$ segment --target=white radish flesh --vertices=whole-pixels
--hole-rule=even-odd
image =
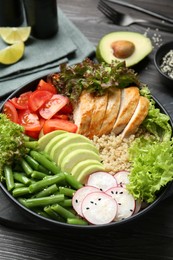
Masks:
[[[100,192],[94,192],[87,195],[84,199],[82,205],[82,212],[84,217],[89,223],[94,224],[107,224],[113,221],[116,215],[117,211],[117,204],[115,200],[110,196],[107,194],[103,192],[99,191]]]
[[[119,221],[127,218],[131,216],[133,213],[135,209],[135,200],[133,196],[128,192],[128,190],[122,187],[114,187],[106,191],[106,195],[107,194],[111,196],[115,199],[118,205],[118,209],[117,214],[114,220],[117,221]]]
[[[117,184],[121,186],[122,185],[123,186],[125,184],[129,184],[129,175],[128,177],[129,173],[128,171],[120,171],[116,173],[115,174],[114,176],[117,182]]]
[[[112,187],[116,187],[117,186],[117,182],[115,178],[110,174],[106,172],[99,171],[99,172],[92,173],[89,177],[87,183],[87,185],[93,186],[98,188],[102,191],[105,191]]]
[[[82,212],[81,207],[83,200],[89,193],[98,191],[100,190],[95,187],[90,186],[87,186],[83,187],[77,190],[73,196],[72,201],[72,205],[74,209],[77,213],[79,215],[83,217],[83,216]]]

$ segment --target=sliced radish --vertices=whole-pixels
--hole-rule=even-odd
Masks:
[[[83,200],[89,193],[99,191],[99,189],[95,187],[90,186],[86,186],[84,187],[83,187],[77,190],[74,195],[72,199],[72,205],[74,209],[78,214],[79,215],[83,217],[83,216],[82,212],[81,207]]]
[[[93,186],[98,188],[102,191],[105,191],[112,187],[116,187],[117,186],[117,182],[115,178],[110,174],[106,172],[99,171],[99,172],[92,173],[89,177],[87,183],[87,185]]]
[[[119,221],[129,217],[132,215],[135,209],[135,200],[133,196],[128,192],[128,190],[122,187],[113,187],[106,191],[106,195],[107,194],[111,196],[115,199],[118,205],[118,209],[117,214],[114,220],[117,221]]]
[[[107,194],[103,192],[100,191],[98,192],[89,193],[84,199],[82,205],[82,212],[84,217],[89,223],[94,224],[105,224],[109,223],[113,221],[116,215],[117,211],[117,204],[115,200],[110,196]]]
[[[141,207],[141,201],[139,200],[135,200],[135,209],[133,214],[136,214],[140,211]]]
[[[114,177],[116,180],[118,185],[122,186],[129,183],[129,172],[127,171],[120,171],[116,173],[115,173]]]

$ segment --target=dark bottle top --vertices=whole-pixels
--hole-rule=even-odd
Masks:
[[[15,27],[20,26],[23,22],[23,9],[22,5],[21,0],[0,0],[0,26],[3,27]]]
[[[29,26],[31,26],[31,33],[34,37],[38,38],[42,38],[42,39],[51,37],[57,33],[58,29],[58,22],[57,5],[57,1],[55,0],[24,0],[24,4],[26,17],[28,27]]]

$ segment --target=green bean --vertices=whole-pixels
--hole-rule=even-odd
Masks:
[[[23,206],[27,207],[26,200],[27,199],[21,198],[17,198],[17,199]]]
[[[77,216],[75,215],[71,212],[60,205],[58,204],[55,205],[52,205],[51,208],[53,210],[59,214],[61,216],[66,219],[70,218],[74,218]]]
[[[15,180],[17,180],[17,181],[22,183],[26,185],[30,185],[31,184],[31,180],[23,173],[19,173],[15,172],[13,174]]]
[[[33,171],[33,170],[27,162],[22,158],[20,161],[22,168],[27,175],[30,176]]]
[[[42,179],[46,176],[48,176],[46,174],[38,171],[33,171],[31,175],[32,178],[37,179]]]
[[[34,158],[29,155],[27,155],[26,154],[25,159],[31,167],[32,168],[37,171],[38,171],[42,172],[46,174],[50,174],[49,170],[48,170],[37,162],[38,161],[34,160]]]
[[[56,164],[45,157],[45,156],[40,153],[36,151],[32,150],[30,153],[31,156],[38,162],[47,169],[51,171],[53,174],[57,174],[61,172],[59,167],[56,165],[54,165]]]
[[[37,149],[38,147],[38,141],[25,141],[25,147],[31,149]]]
[[[72,199],[64,199],[64,201],[60,202],[59,203],[60,206],[65,207],[71,207],[72,205]]]
[[[35,183],[30,185],[29,188],[31,193],[34,193],[43,189],[53,184],[56,184],[65,179],[65,175],[62,173],[52,176],[48,177],[50,176],[48,176],[41,180]]]
[[[50,217],[46,212],[42,210],[37,208],[33,208],[32,210],[39,215],[45,217],[45,218],[49,218],[50,220]]]
[[[64,195],[62,194],[58,194],[60,195],[53,195],[48,197],[36,198],[26,199],[25,201],[26,205],[28,208],[37,207],[45,206],[54,204],[64,200]]]
[[[67,218],[67,222],[68,224],[77,225],[88,225],[88,222],[82,219],[78,218]]]
[[[14,184],[14,188],[17,188],[24,187],[26,186],[22,183],[15,182]]]
[[[55,184],[52,185],[48,187],[49,188],[44,189],[35,195],[36,198],[44,197],[49,196],[55,193],[58,189],[57,185]]]
[[[74,189],[78,189],[82,187],[84,186],[78,181],[77,181],[75,177],[70,174],[66,173],[65,174],[65,178],[69,185],[73,187]]]
[[[59,215],[54,211],[52,210],[50,206],[46,206],[45,208],[44,206],[44,211],[48,214],[50,218],[61,222],[65,222],[65,220]]]
[[[64,187],[59,187],[59,190],[60,194],[63,194],[70,197],[74,197],[73,196],[76,191],[76,190]]]
[[[21,187],[13,189],[12,194],[14,197],[19,197],[24,195],[29,194],[29,188],[27,187]]]
[[[9,191],[13,189],[14,187],[14,179],[12,170],[11,166],[7,166],[7,164],[4,168],[5,178],[7,189]]]

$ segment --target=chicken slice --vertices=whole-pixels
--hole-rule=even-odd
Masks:
[[[134,113],[136,108],[138,104],[140,95],[139,90],[137,87],[130,87],[122,89],[121,102],[120,108],[117,119],[113,127],[112,131],[117,135],[121,133],[128,123]]]
[[[131,135],[136,133],[139,127],[147,115],[148,113],[149,105],[149,101],[146,97],[140,96],[140,98],[136,109],[135,112],[129,122],[125,128],[122,133],[122,138],[125,138]]]
[[[84,135],[88,137],[89,133],[90,124],[92,116],[92,114],[94,106],[94,98],[89,92],[85,91],[83,91],[80,97],[79,102],[75,105],[73,113],[73,118],[74,122],[78,127],[77,133],[80,134]]]
[[[90,124],[89,134],[89,138],[92,139],[94,135],[98,136],[100,128],[103,122],[105,113],[106,111],[108,99],[108,93],[105,94],[101,96],[95,96],[94,99],[94,108],[93,106],[92,116]]]
[[[109,134],[112,130],[114,124],[117,117],[120,106],[121,98],[121,90],[117,88],[115,88],[108,92],[108,98],[107,107],[105,112],[103,121],[101,127],[99,131],[98,136],[102,136],[104,134]]]

